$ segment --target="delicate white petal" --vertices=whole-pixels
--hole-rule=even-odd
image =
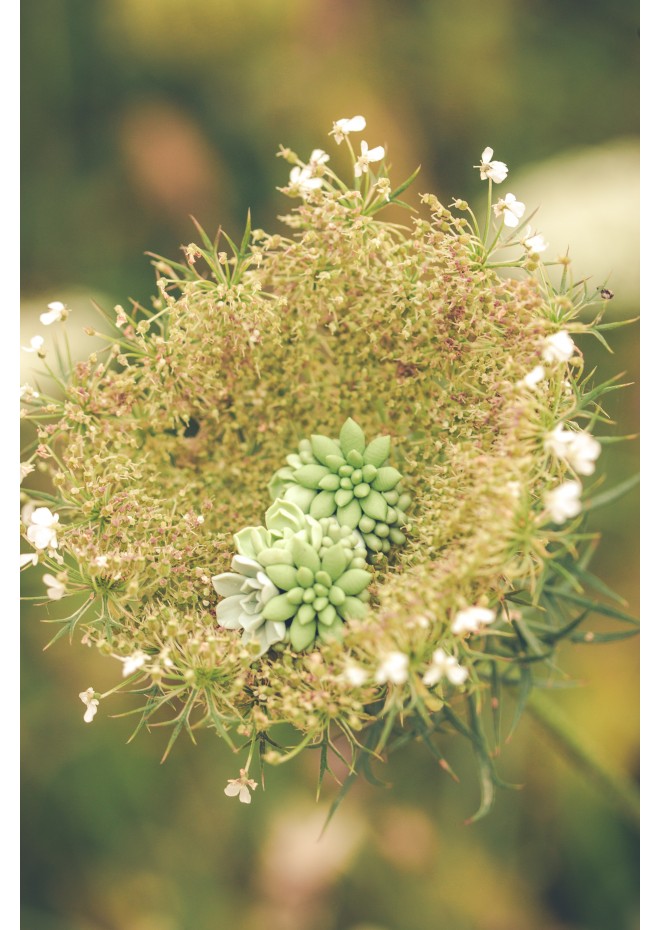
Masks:
[[[224,792],[226,796],[233,797],[238,796],[243,787],[243,786],[238,783],[238,780],[228,782],[230,783],[225,787]]]
[[[348,125],[347,127],[347,131],[352,132],[358,132],[363,131],[366,127],[366,120],[362,115],[357,115],[347,121]]]
[[[490,147],[486,147],[482,154],[481,159],[484,164],[489,164],[491,160],[494,153],[493,149]]]
[[[49,508],[43,507],[38,507],[32,512],[31,523],[38,526],[51,527],[55,526],[59,520],[59,515],[51,512]]]

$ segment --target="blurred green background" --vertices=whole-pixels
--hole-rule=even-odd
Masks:
[[[146,302],[154,287],[146,250],[173,256],[194,236],[189,216],[236,234],[250,206],[254,224],[272,230],[289,204],[274,189],[287,179],[287,166],[273,156],[281,142],[306,158],[313,147],[325,147],[339,166],[342,156],[327,134],[334,118],[364,114],[370,146],[386,142],[397,179],[423,164],[416,189],[478,201],[483,192],[473,167],[486,144],[511,168],[505,187],[539,212],[534,221],[558,253],[569,244],[578,274],[590,274],[616,292],[607,312],[625,319],[638,314],[638,27],[636,6],[608,0],[509,0],[463,3],[447,0],[64,0],[26,0],[22,5],[23,329],[29,339],[48,300],[61,299],[73,306],[72,333],[91,320],[92,297],[109,307],[130,297]],[[270,771],[267,792],[248,807],[226,798],[222,789],[240,765],[211,734],[202,734],[196,749],[182,740],[165,766],[158,763],[167,738],[158,729],[125,747],[134,719],[110,719],[110,714],[131,708],[130,698],[104,703],[92,727],[83,724],[79,690],[112,686],[118,668],[81,646],[61,642],[44,654],[46,609],[23,611],[23,929],[36,930],[433,930],[631,930],[637,926],[637,836],[588,783],[559,758],[533,722],[525,720],[502,758],[502,772],[524,790],[500,793],[490,818],[466,828],[478,793],[467,748],[451,740],[446,753],[463,781],[458,787],[417,747],[391,759],[388,789],[355,786],[321,843],[316,841],[333,789],[315,807],[313,758]],[[633,640],[620,646],[577,647],[561,655],[563,667],[584,685],[556,697],[586,738],[612,766],[636,778],[638,753],[638,644]],[[605,535],[595,570],[638,611],[638,499],[633,492],[590,523]],[[637,327],[613,333],[614,358],[594,343],[580,344],[603,378],[624,370],[627,381],[638,382]],[[636,471],[637,443],[606,446],[598,469],[614,482]],[[637,432],[638,391],[635,386],[609,397],[608,410],[622,433]],[[82,357],[91,348],[81,336],[76,349]]]

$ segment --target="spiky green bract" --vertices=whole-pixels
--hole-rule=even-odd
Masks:
[[[388,463],[391,441],[388,435],[378,436],[368,443],[360,426],[349,417],[344,423],[336,440],[317,433],[299,443],[299,452],[287,456],[287,464],[275,473],[269,485],[270,494],[296,503],[314,518],[334,516],[342,526],[359,529],[371,556],[377,553],[389,554],[391,547],[405,543],[406,512],[411,503],[411,496],[403,491],[401,473]]]
[[[369,599],[367,588],[372,579],[366,560],[367,551],[359,532],[338,523],[333,517],[316,520],[289,501],[276,500],[266,513],[265,527],[249,527],[234,536],[238,554],[233,561],[234,573],[224,573],[212,579],[217,592],[226,596],[218,607],[218,622],[226,629],[244,629],[243,642],[258,641],[261,655],[276,643],[289,644],[293,652],[302,652],[313,647],[316,642],[324,643],[342,637],[344,621],[364,617]]]
[[[549,270],[528,258],[514,234],[494,228],[491,240],[482,238],[462,201],[453,213],[429,194],[406,226],[377,218],[404,185],[390,185],[380,162],[380,177],[363,173],[358,191],[322,167],[322,185],[285,218],[289,236],[250,230],[225,254],[219,236],[186,248],[187,263],[156,259],[158,294],[150,308],[117,309],[107,351],[60,370],[49,342],[43,377],[23,398],[24,414],[33,431],[23,462],[37,464],[39,480],[23,498],[58,513],[57,548],[34,550],[28,538],[30,515],[24,511],[24,545],[66,588],[67,596],[50,606],[62,635],[78,633],[116,661],[118,682],[142,697],[138,728],[171,708],[172,737],[208,726],[229,743],[246,739],[264,761],[276,763],[307,747],[320,748],[322,776],[339,737],[350,742],[352,771],[367,770],[369,761],[408,741],[420,741],[444,762],[446,733],[459,733],[475,748],[486,805],[492,794],[501,709],[511,699],[507,728],[518,719],[531,688],[557,683],[556,646],[561,642],[598,642],[622,632],[592,628],[593,616],[627,623],[625,610],[587,568],[592,543],[578,516],[554,524],[546,507],[547,493],[574,476],[568,461],[545,450],[546,437],[559,425],[601,433],[609,424],[603,405],[616,383],[600,385],[583,372],[580,338],[590,332],[602,338],[599,310],[589,322],[589,306],[601,300],[581,287],[549,284]],[[307,652],[257,655],[260,647],[217,625],[211,574],[230,570],[236,544],[258,555],[268,479],[301,437],[336,428],[349,414],[368,437],[390,436],[414,503],[408,539],[391,564],[380,554],[375,558],[374,599],[365,618],[345,620],[342,639],[315,643]],[[492,610],[494,622],[474,634],[451,632],[458,611],[475,606]],[[571,359],[544,358],[547,336],[568,332],[579,343]],[[438,649],[469,675],[439,676]],[[585,512],[604,495],[586,480],[581,490]],[[319,464],[310,441],[288,467]],[[139,651],[140,667],[124,679],[119,660]],[[499,277],[496,245],[500,243],[507,269],[518,266],[518,277]],[[316,497],[318,490],[297,485],[302,496]],[[300,734],[290,753],[281,744]],[[282,512],[281,534],[293,519]],[[492,730],[483,717],[495,708]]]

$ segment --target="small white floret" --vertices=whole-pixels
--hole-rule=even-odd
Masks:
[[[235,779],[229,779],[227,785],[224,790],[225,795],[232,797],[238,796],[240,802],[248,804],[251,803],[251,796],[250,791],[257,789],[257,783],[253,780],[248,778],[247,772],[241,768],[239,778]]]
[[[539,255],[548,248],[548,244],[542,234],[532,234],[530,229],[528,226],[527,237],[522,240],[523,247],[531,255]]]
[[[86,710],[83,718],[84,722],[89,723],[92,721],[97,712],[99,700],[94,697],[95,693],[94,689],[91,687],[85,691],[80,693],[79,696],[80,700],[86,705]]]
[[[546,374],[543,366],[537,365],[520,381],[519,380],[518,385],[533,389],[537,387],[545,378]]]
[[[502,217],[505,225],[512,228],[517,227],[525,212],[525,204],[516,200],[514,193],[508,193],[492,207],[496,217]]]
[[[542,357],[546,363],[567,362],[576,354],[576,345],[567,331],[559,331],[547,337],[544,342]]]
[[[30,353],[41,353],[43,350],[43,346],[45,341],[43,337],[39,335],[36,335],[31,338],[29,347],[23,346],[22,347],[23,350]]]
[[[64,584],[54,576],[48,573],[44,575],[42,580],[47,587],[47,596],[53,600],[58,600],[62,598],[66,592],[66,588]]]
[[[343,118],[333,122],[333,128],[330,134],[334,136],[336,143],[339,144],[352,132],[362,132],[366,127],[366,119],[362,116],[358,115],[351,118]]]
[[[50,325],[55,322],[65,320],[68,314],[68,310],[65,304],[59,301],[55,301],[48,304],[48,312],[40,314],[40,320],[43,325]]]
[[[460,665],[455,657],[447,653],[442,649],[438,649],[433,653],[431,665],[423,676],[423,683],[429,687],[437,685],[444,676],[452,685],[459,686],[465,683],[468,677],[468,671]]]
[[[451,631],[456,635],[460,635],[478,633],[485,627],[493,623],[496,618],[496,613],[491,609],[478,606],[472,606],[458,611],[451,625]]]
[[[582,506],[580,498],[582,490],[581,484],[577,481],[569,480],[561,484],[553,490],[546,492],[544,499],[545,506],[553,522],[561,524],[581,513]]]
[[[399,651],[392,651],[386,655],[380,664],[376,672],[375,679],[378,684],[389,682],[393,684],[403,684],[408,679],[409,669],[409,657],[405,654]]]
[[[127,677],[142,667],[148,658],[148,655],[138,649],[131,655],[122,659],[123,665],[122,676]]]
[[[385,154],[384,146],[378,146],[372,149],[368,149],[368,145],[364,139],[361,143],[361,153],[358,157],[355,164],[355,177],[357,178],[369,171],[369,164],[382,160]]]
[[[493,149],[487,146],[482,153],[480,164],[473,167],[480,169],[480,177],[482,181],[488,179],[496,183],[500,183],[508,176],[508,168],[506,164],[500,161],[493,160]]]
[[[35,548],[40,550],[49,549],[54,549],[58,547],[57,533],[57,528],[59,520],[59,515],[51,512],[49,508],[43,507],[38,507],[32,511],[30,518],[30,524],[27,528],[27,537],[30,542]]]

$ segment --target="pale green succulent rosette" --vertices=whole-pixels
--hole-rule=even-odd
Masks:
[[[349,417],[342,426],[338,440],[317,434],[300,442],[298,454],[288,455],[286,465],[276,472],[269,485],[271,495],[294,503],[315,519],[334,517],[341,526],[360,531],[370,555],[381,552],[387,555],[393,546],[403,545],[406,540],[404,529],[407,523],[406,512],[412,502],[410,496],[402,490],[402,474],[387,462],[390,452],[390,436],[379,436],[367,444],[363,430]]]
[[[367,588],[373,576],[367,569],[367,550],[359,531],[341,525],[333,516],[316,520],[291,501],[277,500],[266,513],[265,527],[247,527],[233,537],[238,553],[231,564],[234,571],[216,576],[212,579],[217,592],[225,596],[217,609],[218,622],[226,629],[242,629],[244,642],[255,641],[259,643],[261,655],[277,643],[288,643],[296,653],[312,647],[316,641],[325,642],[341,637],[345,620],[364,617],[369,596]]]

